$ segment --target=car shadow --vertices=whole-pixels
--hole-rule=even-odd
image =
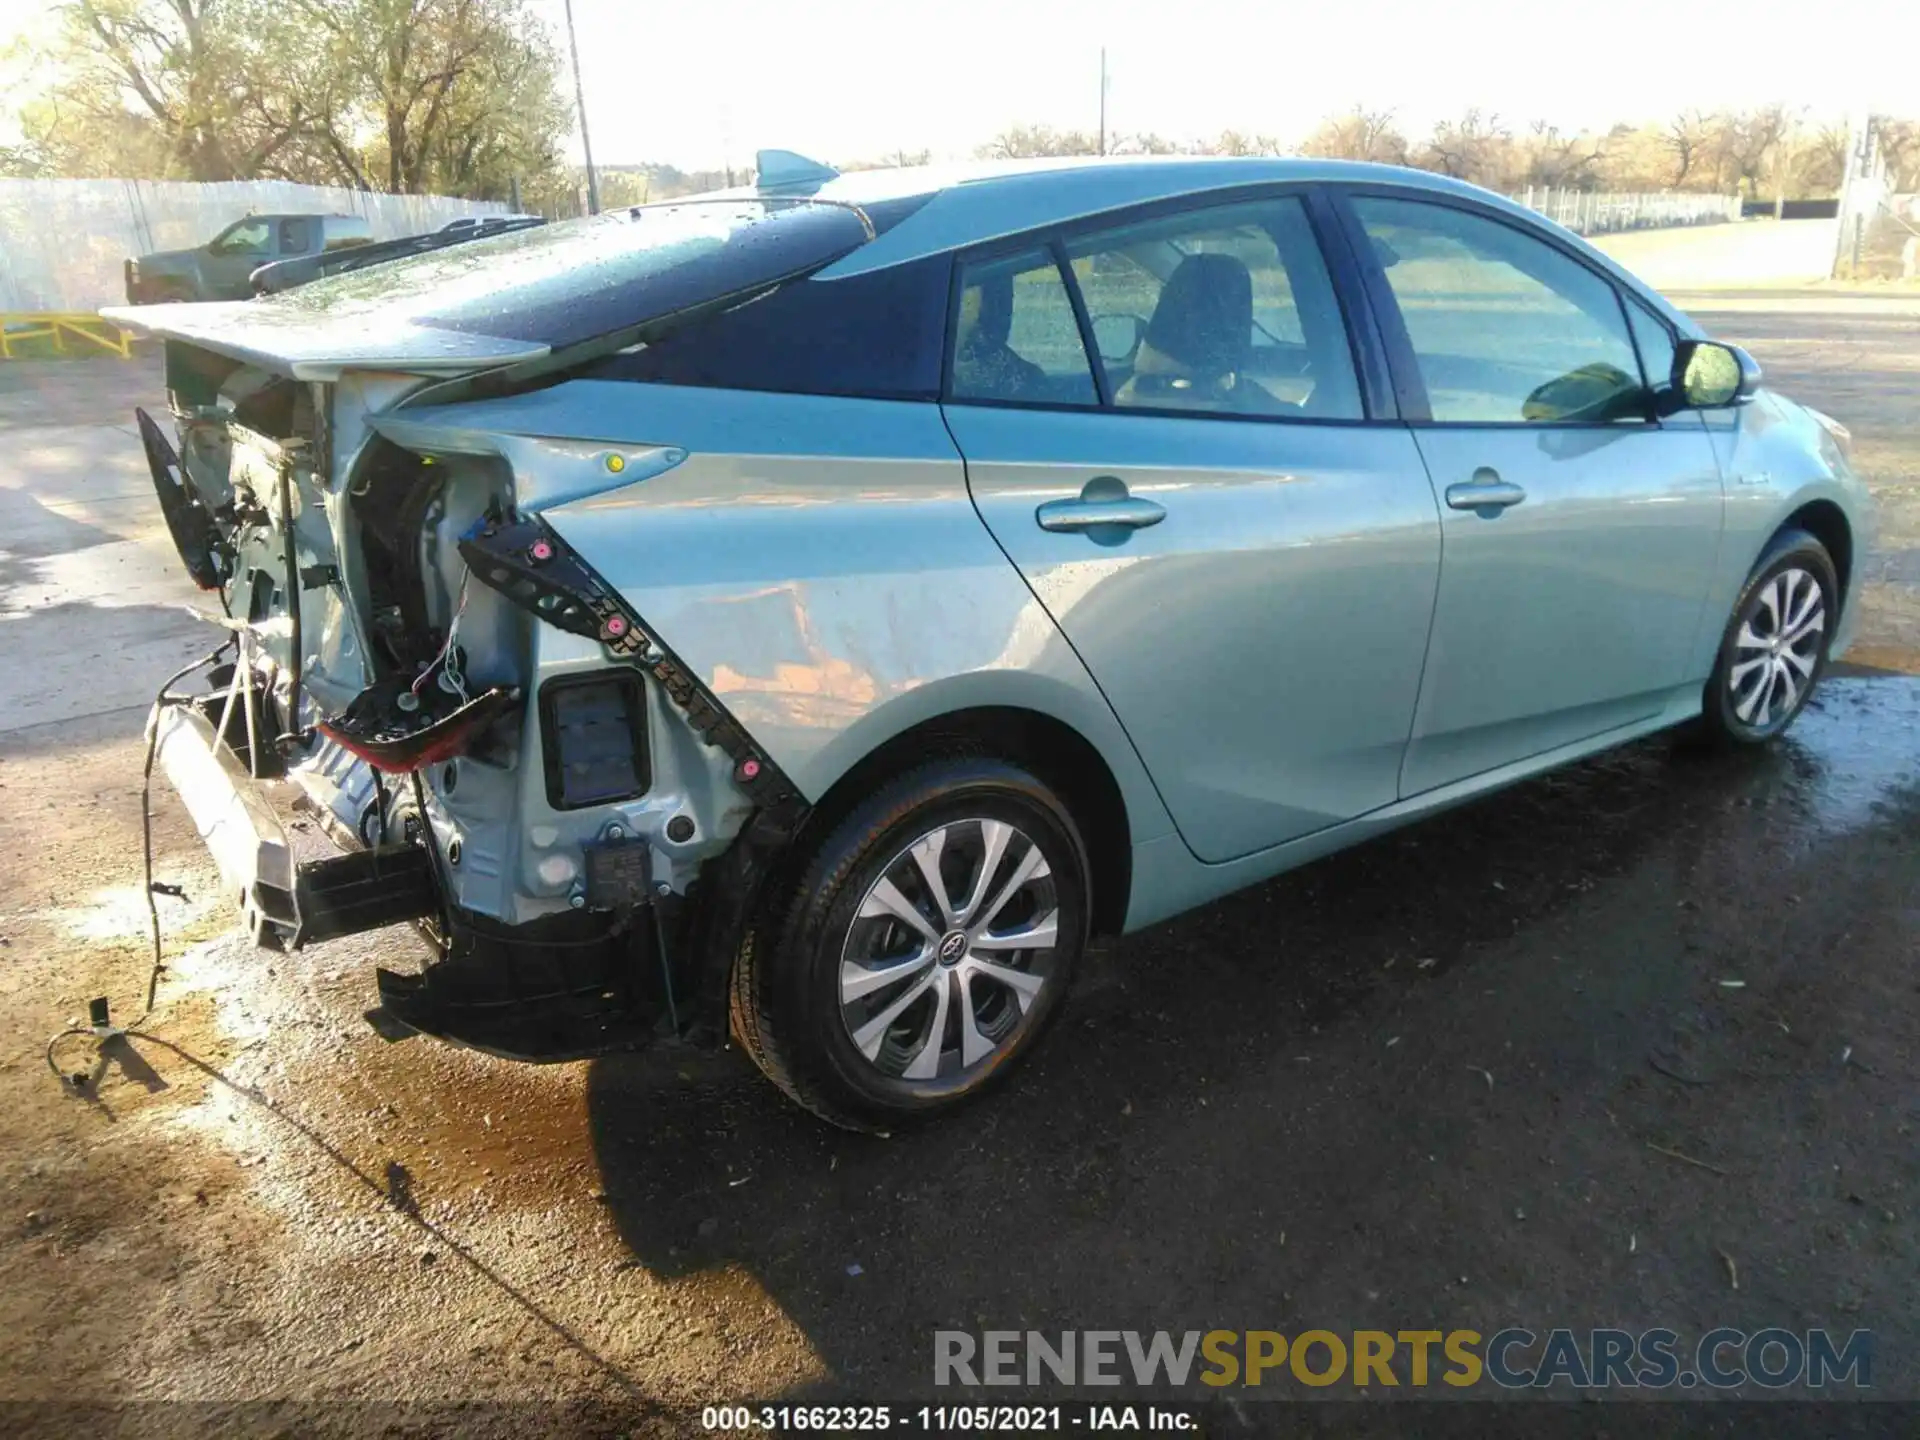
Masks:
[[[1358,1230],[1369,1197],[1422,1178],[1410,1155],[1474,1142],[1422,1098],[1434,1061],[1394,1045],[1417,1027],[1437,980],[1461,972],[1442,992],[1470,988],[1478,956],[1526,931],[1550,973],[1558,934],[1575,934],[1586,894],[1664,847],[1685,855],[1688,830],[1715,829],[1743,798],[1808,784],[1819,763],[1801,749],[1708,758],[1661,739],[1604,756],[1331,858],[1088,954],[1061,1024],[1013,1082],[958,1118],[886,1137],[847,1134],[805,1119],[739,1055],[662,1050],[595,1061],[588,1076],[588,1119],[610,1214],[639,1263],[669,1277],[728,1266],[748,1270],[807,1334],[835,1377],[861,1389],[883,1380],[924,1386],[933,1328],[1134,1326],[1279,1324],[1296,1258]],[[1451,1063],[1444,1085],[1480,1084]]]

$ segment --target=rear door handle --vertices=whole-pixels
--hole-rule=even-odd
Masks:
[[[1527,493],[1519,485],[1502,480],[1491,468],[1483,467],[1475,471],[1471,482],[1449,485],[1444,494],[1449,508],[1474,511],[1489,519],[1504,509],[1523,502]]]
[[[1112,476],[1102,476],[1088,482],[1079,496],[1047,502],[1037,507],[1036,518],[1041,528],[1054,532],[1080,532],[1100,527],[1147,528],[1159,523],[1167,516],[1164,507],[1152,501],[1130,495],[1123,482]]]

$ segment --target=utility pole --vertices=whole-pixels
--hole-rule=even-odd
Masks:
[[[1108,85],[1107,71],[1106,48],[1102,46],[1100,52],[1099,136],[1098,143],[1099,154],[1103,156],[1107,153],[1106,134],[1106,109]]]
[[[1834,254],[1829,276],[1839,278],[1848,251],[1848,228],[1860,204],[1863,153],[1870,142],[1872,119],[1870,112],[1856,109],[1849,112],[1846,157],[1837,209]],[[1853,271],[1848,278],[1857,277],[1858,255],[1857,219],[1853,252]]]
[[[565,13],[575,86],[579,128],[582,140],[587,181],[589,213],[597,215],[600,209],[596,174],[591,149],[574,25],[571,0],[565,0]]]

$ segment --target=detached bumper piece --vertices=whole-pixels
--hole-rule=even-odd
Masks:
[[[427,927],[441,955],[415,976],[379,968],[376,975],[384,1014],[416,1031],[508,1059],[542,1062],[567,1061],[635,1048],[671,1032],[674,1011],[660,963],[660,916],[649,906],[639,906],[614,913],[572,912],[504,930],[480,916],[456,910],[447,925]]]
[[[197,705],[167,705],[154,716],[158,763],[183,801],[229,892],[238,898],[247,927],[258,945],[293,950],[311,943],[437,914],[439,899],[430,856],[419,846],[389,846],[363,852],[308,860],[298,859],[272,806],[234,749],[217,738],[218,709],[212,717]]]

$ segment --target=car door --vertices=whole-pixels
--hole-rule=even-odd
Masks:
[[[1343,313],[1305,199],[1292,194],[1171,213],[964,261],[958,278],[945,411],[980,515],[1104,690],[1191,849],[1205,861],[1226,861],[1394,802],[1439,571],[1437,506],[1409,431],[1390,420],[1369,421]]]
[[[1720,469],[1698,415],[1657,419],[1622,297],[1611,281],[1519,220],[1445,202],[1363,191],[1349,197],[1362,262],[1370,267],[1378,310],[1414,434],[1442,503],[1443,565],[1428,658],[1401,786],[1412,795],[1657,715],[1683,684],[1713,573],[1723,521]]]
[[[251,216],[234,225],[207,246],[202,264],[207,283],[206,299],[244,299],[250,292],[249,279],[253,270],[273,259],[273,224],[268,218]]]

